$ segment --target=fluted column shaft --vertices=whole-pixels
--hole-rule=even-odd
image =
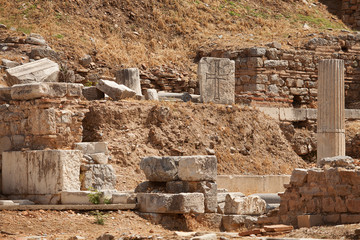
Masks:
[[[318,164],[323,157],[344,156],[345,154],[345,105],[344,82],[344,60],[332,59],[330,60],[321,60],[319,64],[318,81],[318,104],[317,127],[317,158]]]

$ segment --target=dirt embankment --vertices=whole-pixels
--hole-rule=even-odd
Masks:
[[[136,186],[137,182],[145,180],[139,166],[140,159],[145,156],[186,155],[201,155],[215,153],[218,159],[218,174],[290,174],[294,167],[306,167],[306,163],[295,153],[281,131],[277,123],[259,111],[245,107],[235,106],[224,106],[211,104],[169,103],[126,101],[119,102],[103,101],[89,102],[89,112],[83,122],[84,130],[84,141],[108,141],[112,157],[111,161],[116,168],[119,175],[119,189],[130,189]]]

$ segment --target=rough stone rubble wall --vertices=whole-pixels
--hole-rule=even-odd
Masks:
[[[360,221],[360,189],[359,185],[360,175],[360,169],[357,167],[352,169],[348,169],[341,167],[327,167],[329,168],[295,169],[291,177],[290,183],[287,187],[286,191],[281,196],[281,200],[279,212],[278,221],[296,226],[298,222],[297,216],[308,215],[316,216],[320,220],[319,224],[339,224],[356,223]]]
[[[335,36],[323,35],[312,39],[300,49],[284,49],[279,46],[274,45],[264,48],[249,48],[234,52],[214,51],[209,54],[212,57],[222,57],[236,60],[236,102],[259,106],[294,107],[316,107],[317,94],[318,62],[323,59],[343,59],[345,62],[345,74],[346,104],[349,104],[360,101],[360,97],[357,92],[360,90],[360,70],[359,66],[360,42],[360,34],[355,35],[349,34],[336,37]]]
[[[345,23],[351,27],[352,28],[356,29],[360,29],[360,2],[356,0],[342,0],[341,11],[341,17],[344,23]]]
[[[74,143],[82,142],[82,121],[85,116],[86,107],[81,100],[70,100],[57,98],[55,99],[44,98],[35,100],[0,102],[0,180],[1,180],[2,162],[2,153],[5,151],[14,151],[26,149],[36,150],[49,149],[72,149]],[[0,183],[1,190],[1,182]]]

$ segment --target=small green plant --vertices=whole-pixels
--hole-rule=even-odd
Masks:
[[[97,190],[98,189],[91,188],[88,190],[92,192],[88,194],[89,199],[89,203],[90,202],[94,204],[100,204],[102,196],[102,193]]]
[[[54,34],[54,37],[60,39],[64,38],[64,35],[60,34],[56,34],[55,36]]]
[[[103,213],[98,210],[91,212],[95,217],[95,219],[94,223],[96,224],[103,225],[105,224],[105,220],[104,217],[107,216],[103,214]]]
[[[92,192],[88,194],[89,202],[93,203],[94,204],[100,204],[102,201],[105,204],[111,204],[111,199],[107,197],[103,197],[103,193],[93,188],[91,188],[88,190]]]

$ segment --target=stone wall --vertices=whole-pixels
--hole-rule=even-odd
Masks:
[[[286,185],[286,191],[280,195],[281,201],[279,211],[278,221],[284,223],[296,226],[316,225],[329,224],[339,224],[358,223],[360,220],[360,190],[359,186],[360,168],[353,164],[353,160],[349,157],[336,157],[332,158],[326,158],[321,161],[322,168],[302,169],[295,169],[292,174],[289,184]],[[308,224],[303,223],[303,217],[308,220]]]
[[[262,48],[256,47],[243,49],[239,51],[235,52],[213,51],[207,56],[229,58],[236,61],[236,102],[259,106],[296,107],[316,107],[317,98],[318,62],[323,59],[343,59],[345,62],[345,76],[346,104],[350,105],[356,102],[360,101],[360,96],[358,92],[360,88],[360,70],[359,66],[360,42],[360,34],[349,34],[340,36],[320,35],[308,41],[303,47],[296,49],[283,49],[279,43],[271,43]]]
[[[359,9],[360,11],[360,5],[358,1],[356,0],[342,0],[341,13],[341,18],[344,23],[348,25],[352,28],[355,29],[359,29],[360,27],[360,14]]]

